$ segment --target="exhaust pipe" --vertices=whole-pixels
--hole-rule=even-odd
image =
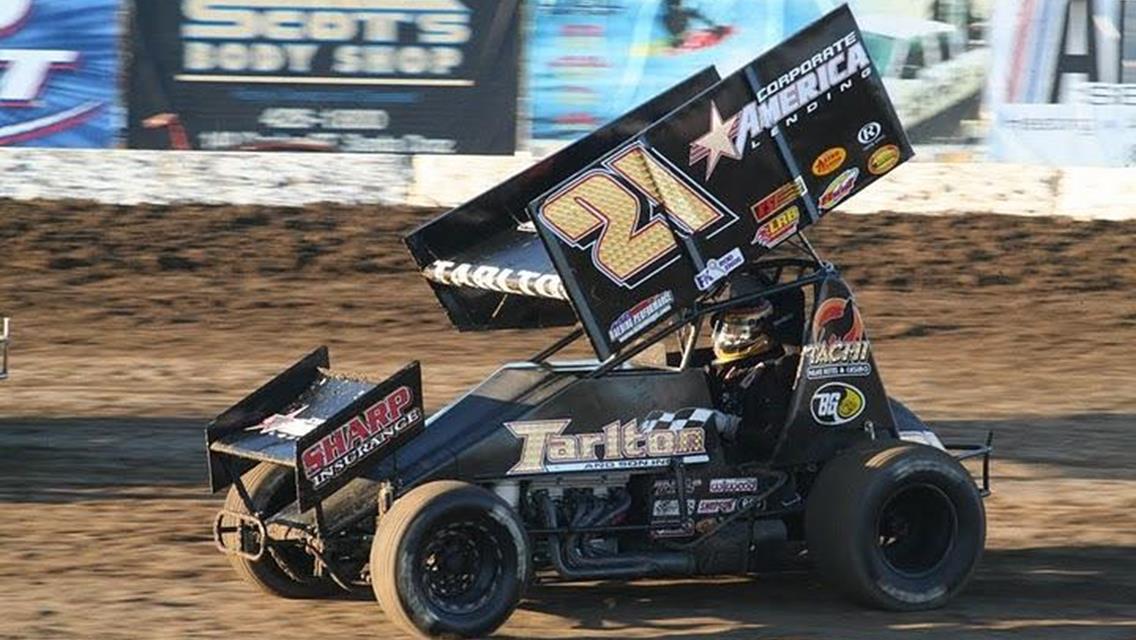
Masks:
[[[550,560],[560,577],[571,580],[620,579],[651,576],[674,576],[693,575],[696,567],[695,558],[691,552],[655,552],[624,554],[601,558],[585,556],[577,545],[579,534],[570,534],[564,544],[557,534],[550,534],[548,538]],[[553,529],[558,528],[558,519],[555,506],[546,494],[541,499],[546,525]],[[622,501],[608,518],[625,511],[630,504],[630,496],[626,496],[626,507]],[[582,526],[594,526],[591,522]],[[599,519],[594,516],[586,520]]]

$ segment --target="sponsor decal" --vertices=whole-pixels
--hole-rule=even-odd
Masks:
[[[854,342],[863,340],[865,336],[863,321],[858,309],[854,302],[851,298],[834,298],[826,298],[817,308],[814,314],[813,321],[812,342],[820,344],[834,342]]]
[[[851,376],[867,376],[873,371],[869,361],[870,343],[866,340],[848,342],[836,341],[805,346],[803,353],[807,363],[806,378],[812,380]]]
[[[710,480],[709,489],[711,493],[756,493],[758,489],[758,477],[735,477],[733,478],[715,478]]]
[[[800,219],[800,214],[798,206],[791,206],[769,220],[758,229],[753,242],[768,248],[772,248],[797,231]]]
[[[834,207],[851,194],[855,187],[857,179],[859,176],[859,169],[853,167],[843,172],[829,184],[820,197],[818,204],[822,210],[827,210]]]
[[[847,151],[842,147],[832,147],[819,155],[812,164],[812,171],[815,176],[820,177],[826,176],[836,171],[839,167],[843,165],[847,157]]]
[[[783,185],[751,207],[756,223],[760,224],[765,221],[771,216],[800,197],[808,193],[803,177],[798,176],[795,180]]]
[[[657,411],[651,413],[640,422],[636,418],[624,424],[617,420],[602,427],[599,431],[576,434],[563,434],[572,419],[562,419],[510,422],[504,424],[522,444],[520,458],[509,471],[508,475],[632,469],[665,466],[674,458],[680,458],[686,463],[706,462],[706,424],[715,413],[712,409],[688,408],[673,413]]]
[[[898,164],[900,157],[900,149],[895,145],[889,144],[880,148],[873,152],[868,161],[867,167],[869,172],[874,175],[882,175],[893,169]]]
[[[393,391],[338,428],[309,447],[301,454],[301,461],[304,473],[315,488],[322,486],[388,443],[397,436],[420,424],[423,418],[422,410],[414,404],[414,393],[410,387],[404,386]]]
[[[811,412],[814,421],[825,426],[838,426],[852,421],[862,414],[866,404],[864,394],[854,386],[841,382],[831,382],[823,385],[813,394],[810,404]]]
[[[700,291],[706,291],[733,271],[744,264],[744,258],[740,248],[735,248],[719,258],[708,261],[706,267],[696,275],[695,280],[696,285]]]
[[[662,479],[654,481],[653,488],[653,496],[675,495],[676,483],[674,479]],[[703,482],[702,478],[687,478],[685,484],[687,493],[690,494],[702,487]]]
[[[699,500],[687,499],[687,515],[710,515],[729,514],[735,512],[739,505],[739,500],[735,498],[706,498]],[[657,519],[676,518],[680,516],[680,501],[675,499],[656,500],[652,506],[652,517]]]
[[[620,342],[636,334],[654,322],[665,316],[671,309],[674,302],[673,291],[667,290],[641,301],[618,317],[611,326],[609,332],[609,338],[614,342]]]
[[[282,439],[296,440],[312,431],[324,421],[318,418],[299,418],[298,415],[307,409],[308,405],[303,405],[287,414],[274,414],[248,430],[276,436]]]
[[[488,265],[478,265],[440,260],[426,268],[424,275],[428,280],[450,286],[475,288],[496,291],[509,294],[568,300],[561,278],[554,274],[545,274],[524,270],[516,270]]]
[[[878,142],[882,136],[882,126],[877,122],[873,121],[867,123],[860,128],[857,135],[857,141],[866,148],[868,148]]]
[[[737,507],[737,499],[733,498],[716,498],[714,499],[704,499],[699,501],[697,512],[699,515],[714,514],[726,514],[733,513]]]
[[[688,165],[693,166],[702,161],[706,162],[705,180],[709,181],[722,158],[740,160],[748,149],[759,146],[761,134],[778,126],[792,126],[797,122],[800,112],[812,113],[829,103],[835,95],[851,89],[856,78],[869,78],[873,72],[867,52],[857,33],[852,32],[820,50],[757,91],[757,99],[743,106],[741,110],[727,118],[722,118],[715,102],[711,101],[709,131],[691,142]]]
[[[680,514],[680,504],[679,500],[673,499],[668,500],[658,500],[653,503],[652,510],[652,518],[677,518]],[[693,499],[687,499],[687,514],[695,513],[697,508],[697,502]]]

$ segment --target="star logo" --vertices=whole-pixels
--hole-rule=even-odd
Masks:
[[[701,137],[691,143],[689,165],[691,166],[704,159],[706,160],[706,180],[709,180],[720,159],[724,156],[739,161],[743,155],[737,151],[734,140],[738,126],[737,114],[724,122],[715,103],[711,100],[710,123],[710,130]]]

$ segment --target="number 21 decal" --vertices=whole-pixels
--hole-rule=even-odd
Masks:
[[[549,228],[572,247],[583,250],[590,249],[594,265],[614,282],[628,288],[634,288],[665,266],[677,255],[678,246],[663,214],[664,207],[682,232],[692,234],[714,230],[732,223],[737,218],[714,206],[682,179],[678,173],[656,158],[637,142],[604,162],[605,167],[588,171],[546,199],[539,210],[539,215]],[[645,224],[640,224],[645,199],[650,214]]]

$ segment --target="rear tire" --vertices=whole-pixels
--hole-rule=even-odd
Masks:
[[[841,592],[864,605],[895,611],[925,610],[943,606],[967,585],[981,556],[985,540],[985,516],[983,502],[968,471],[950,455],[930,446],[890,441],[844,452],[825,466],[810,493],[806,510],[806,534],[809,554],[819,571]]]
[[[376,597],[390,619],[406,631],[418,637],[485,637],[505,622],[519,603],[533,572],[527,534],[516,512],[497,496],[481,487],[458,481],[438,481],[419,486],[394,502],[390,510],[380,518],[370,557],[372,582]]]
[[[256,561],[233,554],[228,555],[231,566],[240,578],[264,593],[290,599],[304,599],[324,597],[335,593],[338,589],[329,579],[311,576],[314,560],[298,548],[270,548]],[[262,462],[242,476],[242,482],[256,510],[266,515],[275,513],[295,500],[295,488],[290,470],[285,467]],[[224,509],[246,514],[250,512],[234,486],[229,489],[224,505]],[[286,570],[280,560],[286,560],[291,570]]]

